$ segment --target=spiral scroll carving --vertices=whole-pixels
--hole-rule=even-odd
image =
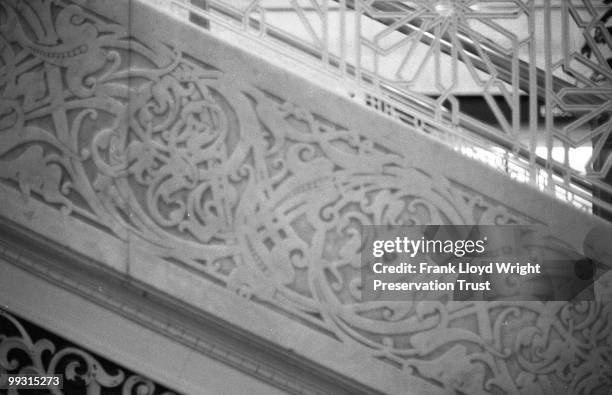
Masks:
[[[376,302],[360,302],[360,229],[362,225],[477,224],[530,223],[523,215],[469,191],[432,170],[419,169],[408,157],[331,121],[215,68],[213,59],[196,60],[164,44],[137,41],[126,30],[76,6],[51,1],[25,2],[10,0],[0,4],[2,71],[0,75],[0,180],[69,214],[88,219],[121,239],[127,231],[147,243],[163,264],[183,263],[250,300],[279,310],[351,347],[363,348],[392,367],[421,377],[446,390],[467,393],[596,393],[612,386],[611,307],[597,302],[566,303],[468,302]],[[140,380],[98,371],[91,375],[91,385],[135,385]],[[45,350],[54,352],[48,341],[34,344],[24,334],[18,342],[35,359]],[[75,350],[92,370],[96,360]],[[47,372],[50,367],[33,364],[33,368]]]
[[[34,338],[27,332],[32,331],[40,334],[41,330],[20,320],[7,312],[0,310],[0,382],[4,373],[42,376],[61,375],[64,379],[64,384],[62,389],[51,385],[47,388],[48,392],[55,395],[74,393],[85,393],[95,395],[105,394],[172,395],[176,394],[156,384],[152,381],[139,375],[129,373],[95,356],[86,350],[69,345],[58,347],[54,341],[47,338]],[[9,394],[17,394],[16,390],[9,390]]]

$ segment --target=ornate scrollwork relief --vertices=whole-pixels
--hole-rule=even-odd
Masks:
[[[85,393],[94,395],[105,394],[172,395],[176,394],[170,391],[148,379],[120,368],[105,360],[98,358],[86,350],[70,345],[58,347],[54,336],[37,327],[22,321],[8,313],[0,310],[0,376],[7,373],[12,374],[28,374],[42,376],[59,375],[63,376],[64,381],[62,389],[52,385],[47,388],[48,392],[57,395],[75,393]],[[46,337],[34,338],[31,333],[35,333],[39,336],[44,333]],[[8,394],[17,394],[17,390],[9,390]],[[54,340],[49,339],[50,335]]]
[[[576,304],[498,302],[492,303],[381,302],[363,303],[360,299],[360,229],[362,225],[485,224],[525,223],[530,220],[479,195],[466,191],[432,170],[421,169],[402,154],[332,122],[162,44],[139,41],[122,28],[76,6],[44,0],[36,2],[7,1],[0,5],[2,60],[0,114],[0,179],[70,214],[88,218],[121,238],[128,231],[147,243],[163,264],[185,263],[246,298],[284,312],[350,346],[370,350],[372,357],[388,362],[390,366],[424,378],[446,390],[467,393],[520,393],[597,391],[612,385],[609,367],[612,349],[609,339],[610,309],[596,301]]]

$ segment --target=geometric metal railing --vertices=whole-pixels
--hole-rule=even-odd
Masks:
[[[597,208],[612,213],[612,203],[598,198],[601,193],[612,193],[612,187],[605,179],[612,166],[612,156],[605,147],[612,131],[612,36],[605,24],[612,21],[606,0],[554,1],[517,0],[499,1],[448,0],[431,1],[333,0],[172,0],[173,6],[187,11],[209,30],[227,29],[271,45],[283,55],[295,58],[319,71],[359,86],[364,92],[355,99],[440,140],[465,154],[486,162],[521,182],[530,184],[587,211]],[[459,87],[467,82],[482,102],[481,113],[489,114],[488,122],[464,109]]]

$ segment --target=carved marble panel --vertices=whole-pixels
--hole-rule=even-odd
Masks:
[[[368,350],[372,356],[409,375],[418,376],[445,390],[466,393],[601,393],[612,386],[611,306],[596,302],[564,303],[528,302],[434,303],[360,302],[360,227],[364,225],[473,224],[505,224],[533,222],[526,216],[456,184],[434,169],[422,169],[403,153],[293,103],[290,97],[278,97],[240,77],[215,68],[215,59],[196,59],[166,44],[133,37],[127,29],[68,2],[45,0],[29,1],[7,0],[0,4],[0,180],[32,199],[38,199],[122,239],[143,242],[163,265],[185,265],[211,281],[211,287],[220,286],[291,317],[347,346]],[[556,240],[551,248],[554,254],[565,247]]]

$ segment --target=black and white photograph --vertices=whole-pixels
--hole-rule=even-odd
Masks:
[[[0,394],[120,395],[612,395],[612,0],[0,0]]]

